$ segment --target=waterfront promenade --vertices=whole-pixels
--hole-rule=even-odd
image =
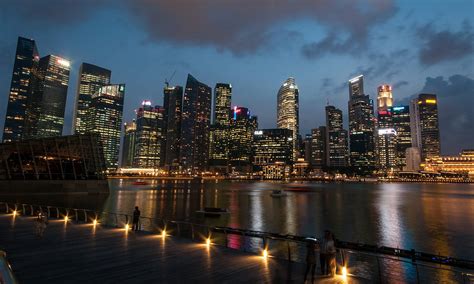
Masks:
[[[34,235],[34,217],[16,216],[1,214],[0,219],[0,248],[6,251],[9,260],[20,283],[176,283],[303,283],[304,264],[272,258],[265,259],[261,256],[216,246],[193,242],[186,239],[169,236],[164,238],[159,235],[145,232],[134,233],[123,229],[97,226],[90,224],[76,224],[59,219],[51,220],[42,240]],[[317,277],[317,283],[344,283],[340,275],[335,278]],[[345,279],[350,283],[361,283],[352,279]]]

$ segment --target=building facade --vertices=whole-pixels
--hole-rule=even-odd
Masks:
[[[229,173],[230,153],[232,113],[231,107],[232,91],[232,85],[224,83],[219,83],[215,85],[214,96],[213,123],[210,132],[210,159],[209,163],[211,168],[222,173]]]
[[[191,173],[197,173],[207,170],[209,157],[209,139],[211,111],[212,91],[210,87],[200,82],[189,73],[188,76],[183,101],[182,124],[180,151],[180,159],[181,168],[184,172]]]
[[[87,113],[91,100],[92,95],[98,92],[99,88],[110,83],[111,75],[111,71],[107,69],[87,63],[82,63],[79,70],[79,74],[76,93],[73,117],[73,133],[78,134],[82,134],[86,133],[88,116]]]
[[[133,166],[134,157],[135,153],[136,139],[136,129],[137,131],[136,122],[134,118],[132,121],[128,123],[124,123],[124,137],[122,145],[122,152],[121,167],[124,168],[129,168]]]
[[[327,161],[326,136],[327,131],[325,126],[320,126],[319,128],[313,129],[312,128],[311,141],[310,164],[313,169],[323,169],[326,165]]]
[[[395,159],[396,169],[400,171],[405,167],[406,157],[406,150],[412,146],[411,130],[410,119],[410,115],[409,106],[394,106],[390,108],[392,115],[393,126],[397,134],[396,138],[395,153]]]
[[[423,166],[426,171],[446,172],[451,173],[456,173],[461,174],[470,178],[474,178],[474,149],[470,149],[468,150],[463,150],[459,155],[455,156],[448,156],[436,157],[434,156],[426,159]]]
[[[63,131],[65,110],[70,70],[70,62],[63,58],[53,55],[49,55],[40,59],[37,68],[32,69],[32,91],[28,99],[26,111],[27,118],[25,126],[25,138],[39,138],[46,137],[61,136]]]
[[[231,109],[232,89],[232,85],[225,83],[217,83],[214,90],[214,103],[213,120],[213,124],[220,125],[229,126],[231,122]]]
[[[118,167],[122,124],[123,108],[125,92],[125,84],[114,84],[100,87],[98,91],[92,95],[87,115],[88,116],[87,120],[91,122],[87,124],[86,133],[99,133],[102,142],[106,166],[109,171],[115,171]]]
[[[290,77],[283,84],[280,88],[278,92],[277,99],[277,127],[283,129],[288,129],[292,131],[293,135],[292,139],[293,145],[293,161],[296,161],[299,155],[298,143],[299,129],[299,92],[298,87],[295,82],[295,79]]]
[[[182,110],[183,88],[180,86],[166,86],[164,89],[164,116],[163,118],[164,122],[163,127],[165,143],[164,152],[165,157],[162,163],[169,169],[177,169],[179,166],[179,154],[181,138]]]
[[[251,160],[252,152],[252,145],[254,132],[258,127],[257,117],[251,116],[248,108],[235,106],[232,111],[232,117],[229,134],[229,162],[232,172],[251,172],[252,158]]]
[[[343,120],[342,111],[338,109],[333,106],[326,106],[325,110],[326,112],[326,145],[327,149],[326,162],[327,167],[333,170],[340,170],[348,167],[349,162],[348,143],[348,138],[347,131],[343,129]]]
[[[8,142],[19,141],[23,138],[25,126],[27,102],[31,95],[32,72],[37,66],[39,62],[39,54],[34,40],[20,37],[18,39],[12,75],[8,100],[2,142]]]
[[[254,132],[253,143],[252,148],[254,169],[258,170],[263,168],[262,166],[274,164],[278,162],[289,166],[293,161],[293,134],[291,130],[277,128],[279,129],[259,129]]]

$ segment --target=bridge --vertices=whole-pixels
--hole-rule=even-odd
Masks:
[[[0,203],[0,249],[5,250],[14,272],[20,283],[65,283],[102,282],[141,283],[146,281],[228,283],[236,282],[261,283],[303,283],[305,238],[296,236],[289,236],[229,228],[209,227],[205,225],[182,222],[142,218],[142,228],[147,231],[134,232],[130,230],[130,216],[112,213],[34,205]],[[456,267],[470,265],[469,261],[465,263],[459,262],[455,265],[433,265],[406,259],[402,256],[395,258],[348,248],[339,248],[338,260],[339,264],[338,274],[333,278],[317,275],[316,283],[371,283],[391,280],[415,283],[436,283],[435,279],[469,283],[473,280],[472,270]],[[34,235],[34,212],[41,210],[51,217],[43,238]]]

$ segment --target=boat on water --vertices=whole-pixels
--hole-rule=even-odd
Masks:
[[[271,194],[272,197],[280,197],[287,196],[287,193],[282,190],[273,190]]]
[[[218,217],[225,214],[230,214],[230,213],[229,209],[225,208],[209,207],[205,207],[204,209],[196,211],[196,213],[204,215],[206,217]]]
[[[145,181],[141,181],[139,180],[132,183],[134,185],[149,185],[149,183]]]

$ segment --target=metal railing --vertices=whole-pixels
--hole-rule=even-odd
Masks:
[[[412,283],[430,283],[445,282],[474,283],[474,261],[459,259],[407,250],[348,242],[336,241],[337,251],[338,272],[345,266],[352,276],[380,283],[388,283],[400,281]],[[169,220],[162,218],[140,217],[140,229],[161,235],[164,230],[166,235],[186,238],[199,242],[205,242],[208,238],[213,244],[252,253],[261,254],[266,251],[273,257],[285,259],[291,262],[305,262],[305,258],[307,242],[306,237],[294,235],[288,235],[227,227],[206,225],[183,221]],[[132,215],[83,209],[27,204],[17,204],[0,202],[0,212],[34,216],[39,212],[43,212],[50,218],[66,219],[80,223],[91,223],[95,221],[104,226],[124,228],[128,224],[131,229],[133,219]]]
[[[0,283],[3,284],[17,284],[18,282],[14,274],[11,266],[7,258],[6,252],[1,250],[0,251]]]

